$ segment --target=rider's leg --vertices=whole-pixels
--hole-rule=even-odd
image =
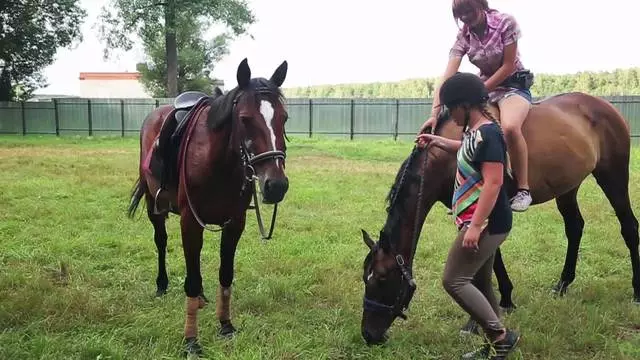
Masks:
[[[498,104],[500,111],[500,116],[514,172],[518,181],[518,191],[511,201],[511,206],[514,211],[525,211],[529,206],[532,200],[529,192],[528,173],[528,156],[527,145],[521,131],[522,124],[527,115],[531,105],[529,100],[517,93],[515,93],[502,99]]]

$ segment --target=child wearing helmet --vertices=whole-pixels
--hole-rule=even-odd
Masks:
[[[457,167],[452,204],[452,208],[458,230],[458,234],[449,251],[442,282],[446,291],[483,329],[489,340],[479,351],[466,354],[462,358],[477,359],[504,359],[516,346],[520,337],[518,333],[503,326],[499,317],[499,306],[492,288],[492,268],[496,250],[504,242],[512,228],[512,212],[503,182],[505,176],[506,146],[501,129],[492,118],[486,107],[490,95],[482,79],[475,75],[467,73],[457,73],[444,81],[439,91],[439,100],[449,109],[451,118],[465,130],[462,140],[454,140],[427,133],[418,136],[418,146],[422,147],[430,143],[447,151],[457,153]],[[490,357],[492,349],[496,352]]]
[[[450,51],[449,62],[442,78],[443,82],[458,71],[463,56],[467,55],[470,62],[480,69],[479,75],[489,92],[489,102],[497,104],[500,110],[501,125],[504,131],[516,179],[518,183],[518,191],[511,201],[512,211],[526,211],[532,202],[528,181],[528,156],[526,143],[521,131],[521,126],[529,111],[532,99],[530,91],[534,76],[522,66],[517,41],[521,35],[519,26],[514,17],[508,14],[489,8],[487,0],[453,0],[452,10],[455,21],[460,19],[464,24],[457,34],[456,40]],[[435,120],[440,109],[441,102],[436,88],[431,116],[422,126],[419,133],[431,126],[432,133],[435,127]]]

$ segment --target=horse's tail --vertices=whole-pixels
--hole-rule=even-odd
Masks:
[[[131,198],[127,213],[129,218],[133,218],[135,214],[137,208],[146,190],[146,183],[141,181],[141,177],[138,177],[135,183],[131,193]]]

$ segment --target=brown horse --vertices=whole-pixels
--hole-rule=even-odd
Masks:
[[[554,291],[564,294],[574,279],[578,252],[584,224],[577,202],[577,193],[581,184],[589,174],[593,175],[615,211],[621,227],[621,233],[629,250],[632,268],[633,300],[640,304],[640,270],[638,222],[631,208],[628,190],[630,147],[629,127],[617,109],[603,99],[580,93],[568,93],[552,97],[533,105],[522,129],[529,148],[529,181],[534,204],[540,204],[555,199],[559,211],[564,221],[568,244],[564,268]],[[363,337],[368,344],[377,344],[386,341],[386,331],[397,317],[405,318],[404,312],[408,307],[416,287],[412,274],[413,259],[423,223],[432,206],[438,201],[450,208],[453,189],[456,160],[455,156],[433,146],[427,146],[423,151],[416,147],[404,162],[389,193],[388,217],[376,244],[363,229],[363,238],[370,251],[364,260],[363,277],[365,288],[361,329]],[[494,266],[501,295],[500,307],[510,309],[514,307],[511,297],[512,286],[498,250]],[[462,129],[444,117],[439,120],[435,133],[454,139],[461,139]],[[510,196],[515,193],[515,180],[511,178],[505,180]],[[494,107],[490,109],[494,115],[499,115]]]
[[[184,289],[186,296],[186,319],[184,332],[187,353],[201,353],[198,342],[197,311],[205,305],[202,296],[202,281],[200,269],[200,252],[202,247],[205,224],[214,224],[222,227],[220,251],[219,283],[216,305],[216,313],[221,325],[220,335],[232,335],[235,330],[230,319],[231,286],[234,274],[234,258],[237,245],[245,226],[246,214],[254,189],[253,182],[257,177],[263,197],[262,202],[276,204],[282,201],[288,189],[288,180],[285,174],[285,154],[284,129],[287,116],[280,87],[285,80],[287,69],[286,60],[277,68],[270,79],[252,78],[246,58],[237,68],[237,87],[218,97],[202,97],[195,103],[178,128],[184,131],[175,142],[164,146],[176,146],[175,171],[170,178],[176,180],[166,184],[171,208],[156,213],[154,197],[158,192],[160,181],[150,168],[152,150],[166,121],[175,121],[176,106],[159,107],[149,114],[143,123],[140,136],[140,175],[133,192],[128,214],[132,217],[141,199],[145,197],[149,219],[154,226],[154,239],[158,249],[159,267],[157,282],[159,294],[165,293],[168,283],[164,261],[167,241],[165,222],[169,210],[179,215],[186,270]]]

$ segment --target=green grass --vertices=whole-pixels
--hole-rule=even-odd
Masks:
[[[135,220],[125,218],[130,190],[137,173],[138,145],[135,138],[72,138],[0,136],[0,359],[155,359],[180,358],[184,319],[184,266],[177,216],[168,220],[169,242],[168,249],[169,293],[161,299],[155,299],[156,253],[151,225],[141,210]],[[367,249],[361,239],[360,227],[376,235],[385,221],[384,200],[399,165],[413,145],[408,142],[291,138],[287,168],[291,188],[279,212],[274,238],[266,244],[261,243],[254,213],[250,214],[237,254],[232,309],[234,324],[241,331],[231,340],[218,339],[214,303],[199,312],[200,338],[207,358],[262,359],[453,359],[476,346],[480,340],[458,337],[458,330],[468,317],[445,293],[440,284],[444,259],[456,230],[442,205],[436,205],[425,223],[414,270],[418,284],[407,321],[397,320],[391,328],[389,343],[382,347],[366,347],[360,336],[362,290],[361,265]],[[561,272],[566,246],[563,225],[553,202],[535,207],[525,214],[515,214],[515,228],[503,248],[503,255],[514,284],[517,311],[506,318],[507,324],[520,330],[524,338],[514,359],[640,359],[640,307],[631,304],[631,265],[614,213],[591,177],[578,194],[586,224],[575,281],[565,298],[554,298],[549,291]],[[219,234],[206,233],[201,265],[205,291],[214,302],[218,268]],[[634,150],[631,186],[635,213],[640,214],[638,192],[640,188],[640,150]]]

